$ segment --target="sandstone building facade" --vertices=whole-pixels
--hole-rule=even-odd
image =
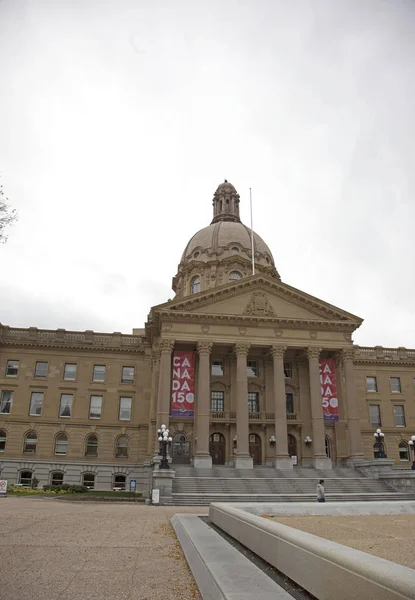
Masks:
[[[163,422],[168,425],[173,438],[171,453],[173,464],[193,464],[199,467],[224,464],[243,469],[260,464],[290,470],[301,464],[325,469],[374,456],[374,431],[380,426],[385,434],[385,450],[396,466],[409,467],[413,460],[408,442],[415,431],[415,349],[354,346],[351,336],[363,320],[282,282],[268,245],[239,221],[239,195],[229,182],[220,185],[213,196],[213,223],[196,233],[186,246],[173,282],[174,299],[151,309],[144,329],[134,330],[132,335],[56,330],[22,329],[0,325],[0,477],[27,485],[35,476],[41,484],[62,482],[85,484],[96,489],[127,488],[134,479],[139,490],[147,492],[151,475],[151,465],[158,448],[156,431]],[[252,271],[252,246],[254,250],[254,275]]]

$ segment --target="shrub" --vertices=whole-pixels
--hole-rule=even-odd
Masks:
[[[33,477],[32,480],[31,485],[32,489],[37,489],[39,482],[39,480],[35,477]]]
[[[62,484],[60,485],[44,485],[42,489],[46,492],[61,493],[76,493],[74,494],[85,493],[89,491],[85,486],[79,485]]]

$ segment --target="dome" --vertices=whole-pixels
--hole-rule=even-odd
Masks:
[[[252,275],[252,252],[251,229],[241,222],[239,214],[239,207],[240,197],[233,185],[226,180],[216,188],[213,199],[213,219],[210,225],[198,231],[190,240],[186,246],[182,255],[177,274],[173,279],[173,289],[178,297],[200,292],[213,287],[227,284]],[[281,279],[276,269],[271,251],[262,238],[254,232],[253,237],[255,273],[259,272],[269,277]]]

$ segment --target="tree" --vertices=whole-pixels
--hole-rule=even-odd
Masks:
[[[7,199],[4,194],[3,187],[0,183],[0,243],[4,243],[8,240],[5,231],[6,227],[12,224],[17,220],[17,214],[16,210],[11,208],[7,203]]]

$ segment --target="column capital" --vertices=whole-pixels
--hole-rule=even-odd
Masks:
[[[249,352],[250,346],[250,344],[246,343],[236,343],[234,346],[234,351],[236,356],[247,356]]]
[[[283,345],[272,345],[270,349],[270,353],[273,358],[284,358],[285,353],[287,349],[287,346]]]
[[[319,359],[320,355],[322,351],[322,348],[314,347],[308,347],[305,352],[306,356],[309,361],[312,359]]]
[[[213,346],[212,342],[203,341],[197,343],[197,351],[199,355],[206,354],[210,355]]]
[[[343,349],[342,349],[340,354],[343,362],[353,361],[355,352],[354,348],[345,348]]]
[[[160,342],[160,353],[163,354],[171,354],[174,348],[175,342],[175,340],[165,339],[161,339]]]

